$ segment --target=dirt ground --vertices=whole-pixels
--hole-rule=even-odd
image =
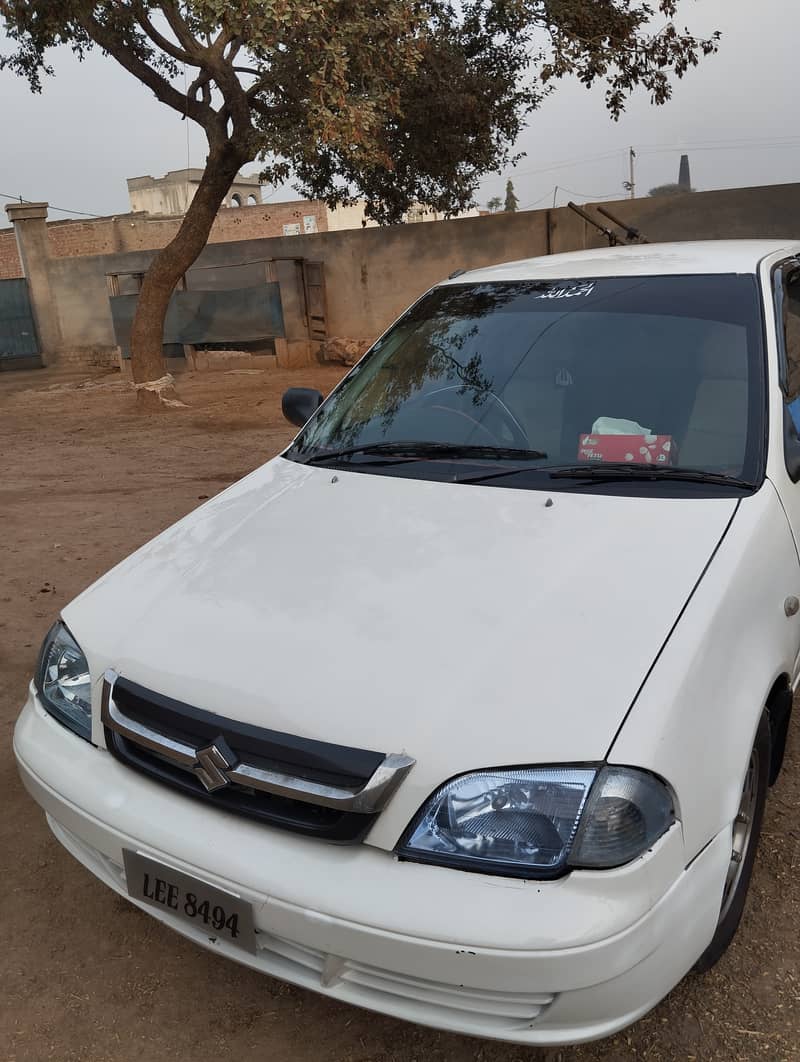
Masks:
[[[11,750],[12,730],[43,635],[63,605],[114,563],[201,502],[273,455],[293,434],[280,415],[280,394],[290,383],[331,389],[339,372],[321,367],[292,373],[212,374],[182,378],[178,386],[187,409],[143,414],[113,375],[79,388],[76,380],[44,372],[0,375],[0,842],[0,1060],[76,1062],[215,1062],[228,1058],[241,1062],[557,1062],[620,1059],[775,1060],[800,1059],[800,834],[797,724],[782,777],[770,798],[758,865],[742,927],[730,952],[709,975],[688,977],[665,1002],[633,1028],[611,1040],[577,1049],[538,1051],[432,1031],[356,1009],[270,979],[201,950],[155,922],[100,884],[59,846],[18,781]]]

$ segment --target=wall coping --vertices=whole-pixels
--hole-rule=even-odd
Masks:
[[[12,203],[5,206],[5,210],[11,222],[15,224],[19,221],[25,221],[39,219],[46,219],[48,215],[48,208],[49,204],[46,202],[37,202],[33,203]]]

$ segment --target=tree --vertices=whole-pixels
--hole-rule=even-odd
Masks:
[[[0,56],[0,68],[26,77],[33,91],[40,91],[51,47],[68,44],[80,60],[94,46],[115,60],[180,117],[198,123],[209,141],[206,165],[198,190],[174,239],[155,256],[143,282],[132,330],[133,375],[139,383],[162,375],[162,328],[172,290],[204,247],[217,212],[238,170],[251,160],[263,161],[262,180],[277,184],[294,175],[300,193],[332,205],[365,198],[369,216],[383,223],[397,222],[414,201],[450,216],[470,205],[480,176],[517,160],[512,148],[525,118],[561,78],[572,74],[588,86],[605,80],[608,110],[618,118],[628,95],[639,85],[659,104],[670,97],[672,75],[679,77],[716,49],[718,36],[698,40],[670,22],[654,33],[650,23],[656,11],[669,20],[676,14],[677,0],[433,0],[57,0],[0,0],[0,23],[12,43],[12,52]],[[192,72],[184,92],[183,70]]]
[[[690,193],[695,190],[691,188],[685,188],[681,185],[677,183],[667,183],[650,189],[649,194],[652,197],[667,197]]]
[[[515,194],[512,181],[509,179],[507,182],[506,189],[504,210],[507,212],[516,212],[518,209],[518,200]]]
[[[487,209],[490,213],[494,213],[500,211],[502,205],[502,201],[500,197],[495,196],[488,200],[486,205]]]

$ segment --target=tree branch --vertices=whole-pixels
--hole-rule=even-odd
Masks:
[[[211,93],[209,85],[211,78],[211,73],[204,69],[189,86],[187,90],[187,97],[196,99],[198,90],[202,93],[203,103],[210,104],[211,98]]]
[[[85,11],[78,16],[78,20],[86,32],[99,44],[102,49],[112,56],[135,77],[152,90],[158,99],[184,116],[190,116],[206,130],[216,117],[216,112],[208,105],[189,99],[171,85],[169,81],[140,57],[136,55],[130,45],[119,38],[115,32],[103,24],[91,12]]]
[[[212,77],[224,99],[224,108],[220,113],[225,115],[226,126],[229,117],[240,136],[247,136],[252,130],[249,102],[244,89],[233,70],[232,63],[227,60],[224,53],[227,46],[235,37],[224,25],[209,47],[203,46],[192,34],[188,25],[182,16],[175,0],[161,0],[161,8],[169,24],[182,46],[197,60],[197,64]],[[204,104],[194,104],[200,106],[208,104],[204,93]],[[203,88],[202,80],[197,87]]]
[[[290,104],[277,104],[271,105],[255,98],[250,101],[250,108],[255,112],[267,118],[289,113],[291,109]]]
[[[216,54],[224,55],[225,47],[234,39],[234,35],[226,28],[223,27],[211,44],[211,48]]]
[[[258,93],[268,85],[270,80],[270,76],[265,76],[260,78],[251,86],[246,91],[246,96],[250,106],[254,107],[257,101],[256,98]]]
[[[182,17],[176,4],[171,0],[161,0],[161,9],[172,30],[182,47],[197,60],[201,59],[203,54],[206,50],[192,34],[187,24]]]
[[[135,6],[137,13],[136,18],[150,39],[160,48],[175,59],[181,62],[196,65],[196,61],[189,54],[161,34],[152,23],[142,4],[138,2]]]

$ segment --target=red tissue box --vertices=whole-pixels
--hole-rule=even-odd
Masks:
[[[579,435],[578,460],[590,462],[613,462],[641,464],[671,465],[675,463],[678,450],[671,435],[617,435],[592,433]]]

